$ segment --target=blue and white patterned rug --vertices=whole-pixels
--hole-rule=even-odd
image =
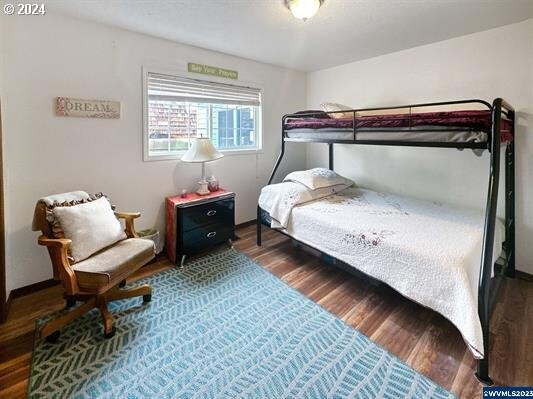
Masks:
[[[103,339],[99,312],[93,311],[64,328],[57,344],[35,342],[29,389],[29,397],[84,398],[398,398],[452,398],[452,394],[420,374],[324,309],[301,294],[236,250],[223,250],[190,262],[184,271],[172,269],[144,279],[153,286],[152,302],[143,306],[140,298],[111,303],[117,334],[110,340]]]

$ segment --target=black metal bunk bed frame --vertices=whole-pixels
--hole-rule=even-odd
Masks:
[[[329,112],[327,113],[353,113],[353,138],[349,140],[344,139],[294,138],[288,137],[284,122],[289,118],[315,117],[316,112],[290,114],[282,116],[282,133],[281,150],[268,181],[270,186],[284,155],[286,142],[321,143],[328,143],[329,161],[329,169],[334,170],[334,144],[348,144],[437,147],[464,149],[487,149],[490,153],[489,178],[486,205],[484,230],[480,272],[478,286],[478,312],[483,332],[484,358],[478,360],[476,378],[485,385],[494,385],[489,375],[489,322],[502,276],[515,277],[515,170],[514,139],[506,143],[505,162],[505,238],[504,246],[505,254],[504,262],[499,273],[492,278],[494,238],[496,221],[500,171],[501,133],[502,121],[503,117],[510,122],[513,135],[515,124],[515,111],[507,102],[497,97],[492,104],[479,99],[406,105],[402,106],[357,109]],[[357,140],[357,132],[391,132],[391,128],[383,130],[373,128],[361,129],[356,128],[355,113],[369,111],[385,111],[397,109],[409,109],[409,121],[412,108],[455,105],[473,104],[486,106],[491,112],[492,124],[486,142],[436,142],[412,141]],[[264,224],[270,227],[262,209],[258,205],[257,210],[257,245],[261,245],[261,225]],[[444,131],[465,130],[465,128],[443,128],[430,131]],[[424,129],[413,127],[409,124],[409,130],[415,131]],[[321,254],[325,254],[317,248],[313,248]],[[305,246],[310,245],[299,243]]]

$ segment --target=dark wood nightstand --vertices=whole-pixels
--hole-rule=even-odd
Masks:
[[[235,235],[235,193],[221,189],[216,192],[203,196],[188,192],[186,199],[180,196],[168,197],[166,201],[166,244],[167,254],[170,261],[182,267],[187,257],[210,247],[224,243],[230,244]]]

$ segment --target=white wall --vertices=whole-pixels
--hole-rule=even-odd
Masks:
[[[356,108],[475,98],[492,101],[495,97],[502,97],[515,107],[517,114],[516,149],[517,163],[516,170],[517,268],[533,274],[533,183],[533,18],[524,22],[353,63],[308,74],[307,87],[308,109],[315,109],[324,101],[338,102]],[[442,149],[335,145],[335,170],[352,178],[361,185],[403,195],[408,195],[472,207],[484,207],[488,177],[488,155],[478,158],[469,151]],[[323,144],[308,145],[307,166],[327,165],[327,150]]]
[[[223,186],[237,192],[236,223],[254,219],[259,189],[265,184],[280,146],[280,121],[282,114],[304,108],[306,99],[305,74],[122,30],[47,13],[46,16],[28,17],[0,16],[0,55],[3,59],[1,92],[3,111],[6,199],[7,291],[52,277],[51,264],[45,249],[36,245],[37,233],[30,231],[34,205],[37,199],[48,194],[80,189],[90,192],[104,191],[121,210],[143,212],[138,228],[155,227],[164,230],[164,197],[181,192],[181,188],[194,189],[200,173],[200,166],[169,161],[142,162],[142,65],[148,65],[185,71],[187,62],[203,63],[239,70],[239,80],[260,84],[263,88],[263,154],[228,156],[210,165]],[[55,117],[53,109],[55,96],[118,100],[122,101],[122,117],[118,120],[105,120]],[[305,165],[305,147],[290,147],[285,165],[289,169],[299,169]]]
[[[258,83],[264,87],[263,125],[264,151],[257,155],[228,156],[212,164],[222,184],[237,192],[237,223],[253,219],[259,188],[265,184],[279,149],[280,117],[287,112],[318,106],[322,101],[338,101],[357,107],[477,97],[487,99],[502,96],[517,108],[519,119],[517,134],[517,264],[519,269],[533,273],[533,246],[528,245],[533,233],[533,162],[533,20],[492,30],[308,74],[293,71],[109,27],[47,13],[46,17],[20,17],[0,15],[0,92],[3,113],[7,278],[7,291],[51,277],[51,268],[46,251],[35,243],[37,234],[30,231],[34,203],[40,196],[79,188],[90,192],[105,191],[120,209],[142,211],[139,227],[164,227],[164,197],[179,192],[182,188],[193,189],[199,174],[199,166],[170,161],[142,162],[142,135],[141,66],[148,65],[185,71],[187,62],[204,63],[238,70],[241,81]],[[468,153],[453,150],[336,146],[336,169],[363,185],[393,192],[472,206],[485,204],[488,156],[477,158]],[[119,121],[54,117],[53,101],[56,96],[121,100],[122,116]],[[286,171],[302,168],[307,160],[302,146],[289,146],[281,175]],[[326,163],[326,150],[317,145],[307,147],[308,167]]]

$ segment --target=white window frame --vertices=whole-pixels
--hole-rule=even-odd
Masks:
[[[149,103],[148,88],[148,73],[166,74],[178,77],[200,80],[204,80],[208,82],[230,84],[237,86],[251,87],[259,90],[261,94],[261,104],[256,116],[256,148],[230,149],[219,149],[225,156],[263,153],[263,130],[262,126],[263,116],[263,105],[264,101],[263,90],[263,86],[260,84],[241,81],[233,82],[226,79],[210,76],[204,79],[197,74],[187,72],[161,68],[157,67],[142,66],[142,77],[143,127],[142,131],[143,149],[143,161],[159,161],[180,159],[186,151],[180,151],[169,154],[161,155],[150,155],[149,150],[149,138],[148,119],[149,111],[148,107]]]

